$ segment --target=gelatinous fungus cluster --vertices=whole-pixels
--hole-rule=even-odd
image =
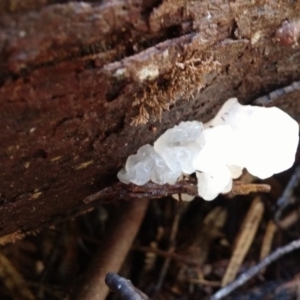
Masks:
[[[259,178],[264,179],[290,168],[294,162],[299,140],[299,124],[287,114],[278,108],[274,107],[269,108],[238,104],[237,98],[231,98],[223,106],[217,115],[210,121],[204,124],[198,121],[183,122],[169,129],[156,140],[153,147],[148,144],[141,147],[135,155],[129,156],[125,166],[118,174],[119,180],[127,184],[131,182],[137,185],[143,185],[150,181],[159,184],[173,184],[184,175],[196,174],[198,182],[198,195],[207,200],[215,199],[220,193],[227,193],[231,191],[233,180],[240,177],[244,168],[253,175]]]

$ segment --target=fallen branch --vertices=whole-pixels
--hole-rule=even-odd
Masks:
[[[116,215],[105,234],[102,240],[104,242],[99,247],[94,256],[83,277],[73,295],[72,299],[89,300],[104,300],[109,292],[108,288],[105,284],[105,277],[108,272],[119,272],[120,269],[131,247],[145,214],[149,201],[145,199],[141,199],[129,202],[124,202],[120,208],[120,214]]]

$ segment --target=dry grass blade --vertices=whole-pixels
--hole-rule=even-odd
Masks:
[[[271,221],[269,221],[266,229],[262,244],[260,255],[260,261],[262,260],[270,254],[274,237],[277,230],[277,226],[272,219]],[[265,273],[265,269],[263,269],[261,273]]]
[[[7,258],[7,257],[0,253],[0,276],[4,284],[9,291],[10,296],[14,299],[30,300],[34,300],[36,299],[32,293],[29,289],[26,282],[24,280],[20,274],[11,263]]]
[[[264,210],[264,206],[259,196],[254,199],[252,204],[244,220],[237,238],[236,241],[234,250],[228,266],[226,270],[225,274],[222,280],[222,287],[234,280],[243,261],[247,253],[257,231],[258,226],[261,220]]]
[[[278,222],[278,226],[282,229],[287,229],[292,226],[297,222],[299,221],[300,211],[299,209],[300,208],[296,209],[291,212],[284,218]]]
[[[270,221],[269,221],[267,226],[263,240],[263,241],[260,254],[260,260],[262,260],[270,254],[274,237],[277,230],[277,227],[273,220],[272,220]]]

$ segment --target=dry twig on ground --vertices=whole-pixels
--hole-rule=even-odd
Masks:
[[[119,295],[120,295],[123,300],[147,300],[149,299],[147,295],[146,295],[134,286],[131,281],[114,273],[107,273],[105,279],[105,281],[107,285],[111,290]]]
[[[144,198],[151,199],[160,198],[173,195],[174,194],[186,194],[194,196],[198,196],[197,183],[195,179],[189,177],[189,180],[185,180],[179,181],[172,185],[167,184],[161,185],[150,182],[142,186],[137,186],[133,184],[128,184],[128,185],[118,182],[91,195],[87,197],[82,201],[87,204],[93,202],[98,202],[105,203],[106,200],[123,199],[127,200],[130,199],[139,199]],[[253,192],[262,192],[266,193],[270,191],[270,186],[266,184],[242,184],[238,181],[234,181],[232,189],[229,194],[236,195],[245,195],[249,194]]]
[[[221,289],[210,298],[210,300],[217,300],[221,299],[225,297],[248,281],[263,270],[264,268],[273,262],[277,260],[283,256],[291,252],[300,248],[300,239],[292,242],[285,246],[281,247],[276,250],[271,254],[264,259],[258,264],[257,265],[252,267],[247,271],[243,273],[234,281],[228,285]]]
[[[300,166],[298,166],[295,170],[286,187],[282,195],[278,200],[277,202],[278,210],[275,215],[275,220],[278,224],[284,209],[294,200],[293,193],[294,195],[294,191],[299,184],[300,180]]]

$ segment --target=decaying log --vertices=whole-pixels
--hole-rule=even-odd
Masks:
[[[166,129],[181,121],[194,119],[207,121],[227,98],[236,96],[244,103],[250,103],[256,98],[267,94],[276,88],[286,86],[300,79],[300,53],[297,45],[300,3],[296,1],[245,1],[209,0],[201,1],[175,0],[155,1],[129,0],[74,2],[47,0],[23,1],[7,0],[0,3],[0,166],[0,236],[20,234],[45,227],[65,218],[87,210],[91,206],[82,202],[85,197],[108,186],[116,180],[116,173],[128,155],[134,153],[141,145],[152,142]],[[299,90],[295,90],[275,100],[298,120],[300,115]]]

